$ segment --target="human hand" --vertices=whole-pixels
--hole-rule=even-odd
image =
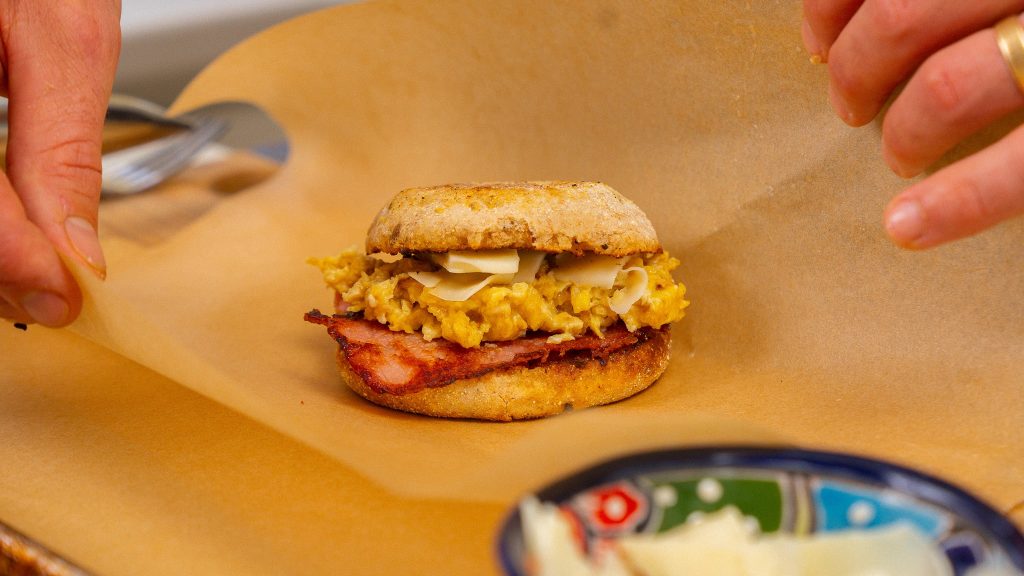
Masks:
[[[1024,95],[1001,52],[992,26],[999,20],[1024,9],[1024,0],[804,0],[803,40],[808,50],[828,63],[830,100],[837,114],[850,125],[861,126],[873,120],[902,81],[908,81],[887,112],[882,125],[883,157],[895,173],[908,178],[919,174],[963,139],[1024,106]],[[894,198],[885,211],[886,230],[895,243],[908,248],[926,248],[973,234],[1024,211],[1024,126],[995,143],[924,178]]]
[[[0,174],[0,315],[16,322],[34,322],[51,327],[69,324],[81,311],[82,293],[60,255],[83,262],[102,279],[107,269],[96,232],[98,202],[100,193],[102,128],[120,49],[120,0],[0,0],[0,89],[9,97],[7,174]]]

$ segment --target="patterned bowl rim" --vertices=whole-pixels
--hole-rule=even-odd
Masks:
[[[549,484],[534,493],[540,501],[561,502],[586,489],[608,483],[654,473],[686,469],[735,468],[778,470],[815,475],[827,475],[885,488],[889,488],[943,508],[974,525],[984,527],[994,543],[998,545],[1017,569],[1024,572],[1024,536],[1006,517],[970,493],[944,480],[903,466],[876,459],[835,452],[758,446],[709,446],[654,450],[615,457],[581,469]],[[518,503],[507,514],[499,529],[496,543],[498,560],[505,575],[521,576],[513,559],[509,543],[522,532]]]

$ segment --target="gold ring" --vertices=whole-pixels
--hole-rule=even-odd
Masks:
[[[1020,89],[1024,92],[1024,28],[1021,24],[1019,16],[1015,15],[1002,19],[995,27],[998,45],[1003,56]]]

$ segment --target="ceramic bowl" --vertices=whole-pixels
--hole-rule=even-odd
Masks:
[[[599,464],[551,484],[534,494],[540,501],[555,503],[570,514],[588,548],[595,542],[627,534],[663,532],[686,521],[693,514],[709,513],[730,505],[758,521],[761,531],[809,534],[878,527],[897,522],[907,522],[940,546],[959,576],[984,562],[999,561],[1024,573],[1024,537],[1004,516],[967,492],[941,480],[898,465],[850,455],[805,450],[738,447],[711,447],[670,450],[635,454]],[[518,508],[509,513],[498,535],[498,558],[504,573],[513,576],[527,576],[521,521]]]

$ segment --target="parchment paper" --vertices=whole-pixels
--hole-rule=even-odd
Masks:
[[[160,242],[108,252],[111,273],[105,285],[86,278],[89,305],[74,329],[80,335],[302,442],[402,495],[506,501],[574,466],[615,453],[658,445],[718,442],[784,442],[882,457],[942,475],[1007,509],[1024,498],[1024,448],[1019,435],[1024,412],[1021,227],[1017,222],[965,242],[923,254],[903,253],[885,240],[879,217],[886,200],[904,185],[880,161],[877,126],[853,131],[834,118],[825,101],[825,70],[810,63],[799,41],[799,1],[379,1],[333,9],[289,22],[245,42],[215,62],[188,88],[173,108],[180,112],[212,101],[242,99],[261,105],[287,129],[292,146],[289,164],[256,188],[229,195]],[[569,416],[512,425],[446,420],[402,414],[368,404],[343,388],[332,364],[335,345],[321,329],[301,321],[305,310],[330,307],[331,297],[305,258],[360,244],[371,218],[393,193],[408,186],[499,179],[585,179],[606,181],[647,211],[668,250],[680,258],[692,305],[676,331],[672,365],[657,385],[629,401]]]
[[[264,575],[495,574],[494,536],[507,504],[403,499],[332,459],[149,370],[65,331],[30,329],[26,335],[0,329],[4,366],[0,387],[0,519],[95,576],[138,575]]]

